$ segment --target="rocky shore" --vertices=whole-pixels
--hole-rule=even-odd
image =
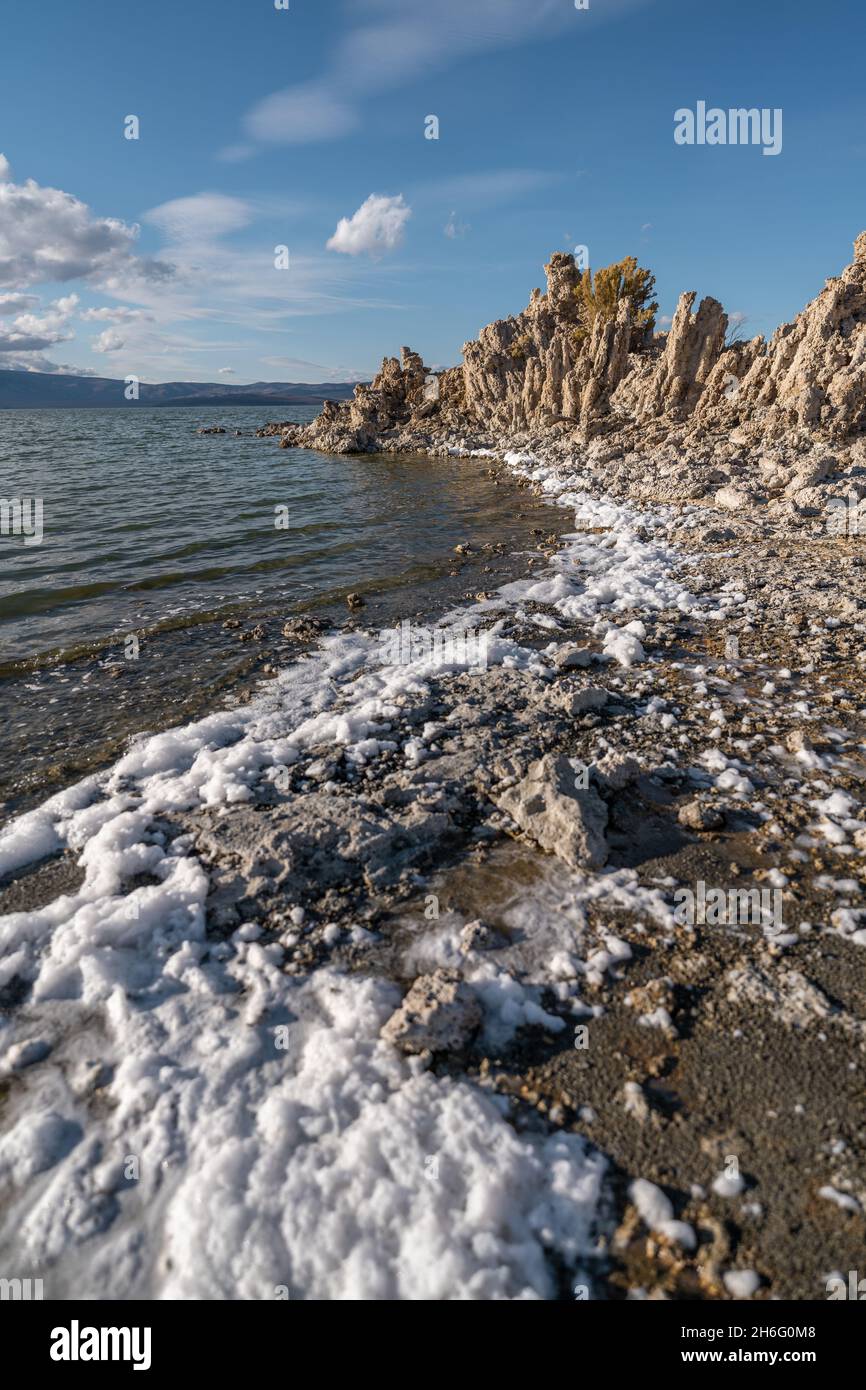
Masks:
[[[285,444],[332,452],[485,452],[497,477],[569,511],[574,529],[540,540],[523,579],[482,588],[471,536],[454,553],[472,595],[430,631],[380,634],[354,614],[341,631],[298,630],[298,656],[248,705],[136,743],[114,768],[20,818],[0,840],[0,871],[29,880],[29,908],[0,919],[4,950],[0,1172],[4,1182],[0,1254],[13,1236],[57,1297],[83,1285],[91,1296],[262,1298],[285,1286],[294,1298],[826,1298],[831,1279],[859,1266],[866,1229],[866,1130],[861,1101],[866,1049],[866,661],[866,575],[857,517],[866,488],[866,233],[851,266],[774,339],[725,348],[726,318],[717,302],[684,295],[669,334],[635,349],[629,302],[583,342],[574,337],[574,263],[557,255],[524,314],[485,329],[457,369],[434,375],[407,349],[347,404],[329,404],[311,427],[267,426]],[[127,1155],[148,1155],[133,1185],[122,1165]]]
[[[373,693],[351,682],[292,770],[290,802],[277,792],[230,816],[205,811],[186,821],[209,868],[214,905],[228,929],[262,918],[262,892],[268,895],[268,924],[289,950],[288,971],[302,976],[325,965],[396,982],[407,992],[381,1036],[434,1071],[506,1097],[517,1132],[579,1134],[606,1155],[611,1209],[587,1278],[593,1297],[768,1297],[822,1299],[832,1271],[856,1268],[866,1212],[866,1135],[860,1102],[866,1038],[866,875],[864,627],[866,592],[859,542],[824,533],[807,539],[703,505],[646,509],[597,503],[578,474],[552,460],[509,456],[526,484],[575,508],[579,531],[540,567],[539,581],[474,606],[473,621],[495,625],[495,662],[479,673],[416,667],[420,690],[400,690],[369,734],[360,764],[337,730]],[[676,891],[704,883],[727,893],[765,894],[761,909],[739,921],[682,922],[673,913]],[[664,1215],[649,1229],[634,1184],[651,1184]]]
[[[539,648],[537,625],[553,639],[538,669],[439,681],[417,717],[449,732],[433,759],[372,794],[387,804],[419,782],[435,792],[436,835],[419,828],[417,850],[448,894],[451,926],[437,940],[395,960],[392,921],[364,957],[403,979],[409,992],[387,1035],[399,1046],[424,1048],[506,1094],[523,1123],[561,1124],[593,1139],[613,1162],[620,1224],[604,1244],[605,1296],[823,1298],[831,1271],[855,1266],[866,1213],[866,1136],[859,1105],[866,1036],[866,814],[862,805],[866,767],[866,591],[861,534],[866,526],[866,306],[866,232],[851,264],[771,340],[726,345],[729,323],[719,302],[683,294],[669,332],[634,349],[630,302],[582,343],[575,337],[577,271],[570,256],[554,255],[524,314],[491,325],[464,349],[462,367],[434,374],[407,348],[349,403],[330,404],[310,427],[274,426],[283,443],[340,452],[490,452],[552,498],[619,500],[642,546],[663,537],[692,594],[712,595],[717,611],[683,614],[678,604],[612,596],[616,630],[587,629],[579,607],[542,583],[505,628],[522,647]],[[536,982],[547,1005],[577,980],[592,1030],[585,1049],[564,1047],[549,1019],[546,1042],[528,1026],[497,1058],[477,1045],[479,984],[527,948],[528,933],[502,934],[518,903],[536,894],[539,908],[532,968],[514,973]],[[700,881],[748,891],[774,886],[784,921],[682,928],[651,898]],[[688,1234],[650,1232],[633,1184],[647,1178],[664,1195],[665,1218],[686,1223]],[[577,965],[561,900],[571,892],[581,904]],[[447,869],[458,825],[469,866]],[[402,907],[395,917],[413,943],[419,930]],[[423,959],[437,970],[417,978]]]
[[[306,446],[332,453],[395,452],[464,452],[487,448],[542,446],[563,459],[576,450],[612,495],[714,501],[725,510],[767,509],[774,519],[797,521],[815,515],[830,496],[845,497],[850,483],[858,500],[866,490],[861,471],[866,465],[866,231],[856,239],[853,262],[827,285],[791,324],[780,326],[768,344],[762,337],[728,345],[729,320],[717,300],[705,297],[693,314],[695,293],[682,294],[669,332],[635,340],[631,299],[622,299],[614,318],[595,317],[591,334],[579,332],[578,270],[572,257],[557,252],[546,267],[547,293],[535,290],[526,311],[490,325],[464,347],[462,366],[431,374],[418,354],[404,347],[400,359],[386,359],[373,384],[357,386],[350,402],[328,402],[312,426],[267,425],[262,434],[279,433],[284,447]]]

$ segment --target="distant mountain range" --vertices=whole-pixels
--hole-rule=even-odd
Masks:
[[[316,384],[260,382],[236,386],[219,383],[173,382],[154,385],[140,384],[138,402],[125,399],[125,381],[106,378],[39,373],[13,370],[0,370],[0,409],[27,408],[60,408],[160,406],[305,405],[319,405],[324,399],[343,400],[351,398],[356,383],[322,383]]]

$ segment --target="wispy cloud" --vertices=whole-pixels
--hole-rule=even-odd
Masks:
[[[602,0],[584,13],[577,12],[568,0],[452,0],[352,0],[345,7],[348,16],[330,62],[319,78],[271,94],[253,106],[242,121],[247,144],[230,146],[222,156],[240,158],[249,150],[249,142],[291,144],[331,140],[350,134],[362,124],[364,104],[389,90],[406,86],[424,74],[452,62],[519,43],[545,40],[568,28],[585,31],[596,22],[616,16],[649,0]]]
[[[248,113],[244,123],[245,131],[252,139],[265,143],[298,144],[331,139],[347,134],[359,124],[359,117],[354,107],[329,90],[325,83],[300,86],[272,94],[261,101]],[[231,147],[238,158],[238,151],[248,147]],[[228,158],[228,151],[223,151],[223,157]]]
[[[561,183],[565,177],[561,172],[516,168],[469,173],[427,182],[411,189],[410,193],[413,203],[433,203],[470,208],[483,207],[504,203]]]
[[[451,240],[463,239],[471,230],[471,225],[462,218],[466,212],[501,206],[521,199],[564,181],[565,176],[561,172],[515,168],[475,172],[432,181],[413,187],[410,191],[412,202],[421,208],[436,207],[449,210],[443,229],[444,235]]]
[[[456,211],[452,211],[443,229],[445,236],[452,240],[464,237],[471,228],[458,220]]]
[[[353,258],[338,258],[291,247],[290,270],[278,269],[273,225],[291,228],[291,218],[307,210],[309,205],[277,198],[235,198],[206,192],[174,200],[142,213],[142,221],[166,238],[159,252],[173,267],[172,279],[164,284],[143,281],[131,267],[104,286],[127,305],[135,305],[136,319],[126,307],[110,321],[107,313],[97,316],[122,327],[122,348],[115,337],[93,340],[94,350],[114,353],[120,371],[163,380],[170,374],[187,379],[191,373],[213,375],[228,358],[239,353],[268,361],[261,353],[270,338],[286,339],[293,321],[363,309],[393,307],[380,294],[365,293],[364,274]],[[355,225],[354,234],[359,241],[363,230]],[[209,364],[218,353],[220,366]],[[278,234],[291,240],[289,230]]]
[[[294,357],[277,355],[262,358],[264,364],[281,372],[295,374],[301,372],[307,375],[312,372],[317,374],[316,380],[323,382],[348,382],[366,379],[354,369],[338,365],[337,367],[327,367],[321,364]]]
[[[299,218],[318,205],[311,201],[272,196],[240,198],[213,192],[192,193],[143,212],[141,221],[161,239],[159,258],[138,254],[138,225],[98,215],[72,194],[30,181],[18,185],[5,158],[0,166],[0,284],[11,287],[0,294],[0,366],[49,371],[66,370],[45,356],[45,349],[74,339],[76,327],[97,326],[100,331],[82,340],[91,353],[112,355],[112,373],[133,372],[146,380],[202,373],[217,352],[224,363],[234,353],[258,356],[269,339],[286,336],[292,320],[364,309],[396,308],[364,283],[364,273],[356,261],[291,248],[291,268],[283,271],[277,263],[275,241],[289,241]],[[360,211],[335,233],[335,248],[375,252],[395,247],[410,209],[398,200],[384,200],[388,206]],[[77,280],[83,288],[120,301],[80,307],[77,295],[57,299],[43,309],[31,286],[58,280]]]
[[[158,228],[171,242],[210,241],[248,226],[253,219],[252,209],[245,200],[218,193],[203,192],[191,196],[175,199],[153,208],[144,214],[144,220]]]

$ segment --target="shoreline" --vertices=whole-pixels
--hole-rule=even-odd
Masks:
[[[839,620],[826,566],[857,543],[827,536],[805,557],[797,540],[707,506],[648,508],[579,496],[587,471],[508,454],[541,496],[575,510],[583,524],[538,576],[459,612],[494,628],[486,671],[377,667],[375,639],[344,632],[279,677],[236,727],[227,713],[131,749],[93,803],[72,811],[66,833],[89,844],[80,914],[141,898],[145,918],[129,929],[137,971],[151,971],[149,914],[186,901],[198,924],[187,947],[176,937],[171,950],[238,974],[247,1028],[273,1022],[297,990],[299,1063],[322,1042],[304,1015],[310,999],[332,988],[380,992],[366,1064],[384,1052],[441,1101],[505,1106],[503,1123],[521,1146],[518,1167],[553,1143],[591,1193],[577,1246],[565,1246],[566,1213],[549,1250],[563,1277],[517,1272],[492,1297],[568,1297],[568,1279],[589,1278],[594,1297],[730,1297],[724,1275],[755,1272],[759,1297],[821,1298],[831,1269],[855,1268],[866,1206],[866,1136],[857,1127],[857,1079],[866,1038],[861,897],[866,823],[862,818],[864,694],[856,613]],[[674,888],[701,884],[782,892],[785,925],[686,926],[673,918]],[[129,815],[145,858],[164,866],[140,888],[112,844]],[[205,1259],[200,1230],[170,1287],[196,1297],[192,1258]],[[424,1211],[431,1183],[423,1171],[401,1178],[401,1201]],[[339,1296],[340,1272],[311,1273],[298,1296]],[[53,1010],[20,1004],[12,1016],[24,1033],[46,1027]],[[63,942],[68,905],[46,905],[44,926]],[[638,1181],[657,1187],[655,1229],[650,1228]],[[442,1165],[466,1165],[466,1153],[439,1136]],[[23,1103],[51,1059],[19,1073]],[[44,1273],[62,1285],[75,1261],[70,1250]],[[149,1267],[125,1294],[166,1287]],[[569,782],[570,757],[590,769],[585,792]],[[108,948],[85,936],[77,949],[95,964]],[[754,611],[751,575],[762,580],[763,618]],[[741,1179],[714,1191],[733,1159]],[[852,588],[863,594],[862,572],[851,566]],[[38,981],[53,967],[30,957]],[[390,1249],[387,1231],[367,1237]]]
[[[519,571],[524,562],[503,552],[532,550],[544,539],[532,533],[548,523],[548,510],[525,490],[492,480],[484,463],[466,466],[453,460],[430,471],[425,458],[405,459],[407,494],[441,518],[439,529],[403,517],[404,548],[392,541],[389,552],[368,555],[361,538],[345,537],[344,550],[333,565],[327,556],[299,571],[277,570],[262,575],[260,593],[251,579],[248,595],[227,593],[221,602],[205,588],[199,608],[191,590],[185,599],[190,611],[169,612],[150,625],[141,617],[100,640],[93,635],[83,649],[47,652],[6,665],[0,679],[0,714],[24,734],[16,758],[8,757],[0,777],[0,820],[6,819],[90,772],[107,766],[122,753],[126,741],[144,729],[154,732],[202,716],[232,696],[243,702],[255,697],[258,687],[303,649],[296,619],[307,614],[311,635],[317,624],[340,626],[365,620],[380,625],[406,614],[419,621],[421,612],[451,605]],[[369,460],[370,491],[384,470],[383,485],[401,490],[393,460]],[[284,455],[271,456],[273,445],[253,443],[266,469],[278,470]],[[317,460],[324,475],[334,463],[349,485],[356,468],[345,461]],[[351,591],[362,592],[366,606],[354,613],[345,603]],[[135,633],[141,659],[128,659],[126,638]],[[469,555],[454,555],[453,546],[471,539],[474,549]],[[223,443],[205,446],[205,455],[222,454]],[[236,456],[230,444],[225,465]]]

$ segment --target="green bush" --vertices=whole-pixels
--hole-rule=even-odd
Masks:
[[[523,334],[515,339],[508,349],[509,356],[515,361],[524,359],[528,356],[532,345],[532,340],[530,334]]]
[[[626,297],[632,300],[633,319],[631,343],[632,350],[636,350],[654,329],[658,302],[652,299],[655,289],[655,278],[649,270],[639,267],[635,257],[629,256],[618,262],[598,270],[594,276],[590,268],[583,272],[576,292],[579,310],[578,342],[591,335],[596,318],[600,316],[606,321],[614,318],[620,301]]]

